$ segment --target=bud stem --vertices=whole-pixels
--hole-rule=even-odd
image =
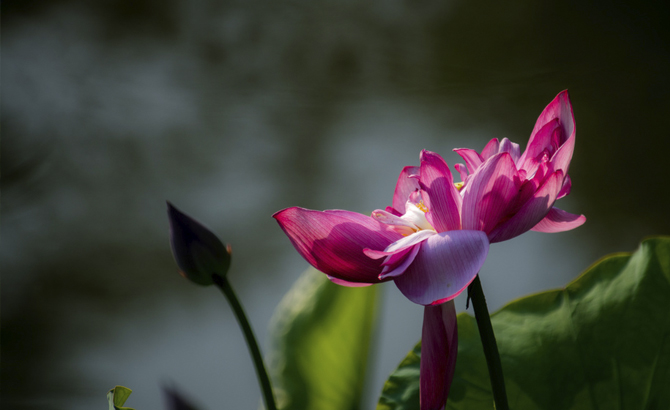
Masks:
[[[478,274],[469,286],[468,291],[468,296],[472,302],[485,356],[487,363],[491,384],[495,407],[496,410],[508,410],[509,408],[507,401],[504,378],[498,349],[481,283]]]
[[[227,278],[213,274],[212,279],[214,283],[223,293],[226,297],[231,307],[242,330],[256,369],[257,375],[267,409],[268,410],[277,410],[272,388],[262,357],[261,353],[252,329],[244,311],[240,303]]]

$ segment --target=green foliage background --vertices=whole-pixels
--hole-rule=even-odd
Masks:
[[[330,409],[353,410],[360,408],[371,336],[375,325],[378,288],[374,286],[362,288],[348,288],[332,284],[324,274],[310,268],[305,272],[279,305],[273,318],[271,341],[272,346],[269,367],[269,372],[273,381],[279,408],[283,410],[326,410]]]
[[[634,254],[617,254],[603,258],[566,287],[522,298],[507,305],[491,316],[497,338],[507,385],[510,407],[515,410],[532,409],[553,410],[622,409],[665,409],[670,400],[670,278],[670,237],[646,239]],[[492,409],[490,385],[475,319],[464,312],[458,316],[459,347],[455,377],[446,409],[461,410]],[[420,349],[419,343],[401,363],[385,385],[377,410],[413,410],[419,408],[418,394]]]

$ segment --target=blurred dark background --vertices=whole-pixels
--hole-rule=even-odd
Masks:
[[[531,233],[493,247],[482,274],[492,309],[523,294],[564,285],[604,253],[633,250],[644,236],[670,233],[669,196],[670,35],[668,2],[565,2],[373,1],[201,1],[109,0],[95,2],[57,1],[4,1],[2,8],[2,229],[1,236],[2,300],[2,406],[8,409],[105,409],[107,390],[120,383],[135,390],[126,405],[142,410],[163,408],[160,385],[176,385],[204,409],[257,407],[260,396],[244,342],[228,306],[216,290],[194,287],[178,276],[169,251],[164,199],[204,222],[234,247],[231,275],[262,341],[274,307],[307,264],[297,255],[270,215],[292,204],[316,209],[339,208],[367,213],[390,204],[397,175],[403,166],[415,164],[423,147],[443,154],[451,166],[458,159],[450,149],[465,146],[480,150],[489,139],[507,137],[524,147],[538,114],[563,88],[570,90],[577,123],[577,145],[571,169],[573,192],[557,206],[587,216],[587,224],[574,231],[552,235]],[[371,408],[385,378],[420,337],[421,308],[407,302],[391,284],[384,286],[384,305],[366,403]]]

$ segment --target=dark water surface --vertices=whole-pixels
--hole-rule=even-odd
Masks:
[[[193,287],[178,276],[168,248],[165,198],[203,222],[234,246],[231,277],[262,341],[274,307],[306,266],[270,216],[286,206],[347,209],[366,213],[390,204],[397,175],[403,166],[417,163],[422,148],[442,153],[451,166],[457,159],[453,147],[482,148],[489,139],[507,137],[524,146],[540,111],[560,90],[570,89],[577,123],[577,144],[571,170],[574,190],[558,206],[588,216],[587,224],[574,231],[553,235],[532,233],[493,247],[481,275],[492,309],[523,294],[564,285],[604,253],[633,250],[645,235],[670,233],[669,192],[670,37],[667,2],[563,2],[557,6],[529,1],[485,5],[464,1],[324,1],[176,2],[107,0],[102,2],[44,1],[3,2],[2,115],[2,407],[17,409],[105,409],[105,391],[119,383],[135,390],[127,404],[140,410],[162,408],[161,385],[174,383],[204,409],[256,409],[260,396],[245,344],[229,309],[216,290]],[[367,405],[372,408],[384,379],[420,337],[421,308],[406,301],[392,285],[384,285],[384,305]]]

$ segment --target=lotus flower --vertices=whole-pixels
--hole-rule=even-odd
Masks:
[[[393,280],[402,293],[411,301],[425,306],[422,336],[421,383],[421,409],[441,409],[445,404],[455,365],[457,341],[456,313],[453,301],[474,279],[484,262],[490,245],[485,232],[477,230],[461,230],[460,213],[462,200],[446,162],[437,154],[424,150],[421,154],[421,165],[417,167],[405,167],[399,177],[393,199],[393,206],[373,211],[371,216],[340,210],[316,211],[294,207],[277,212],[274,216],[300,254],[313,266],[326,274],[333,282],[347,286],[363,286]]]
[[[477,229],[487,233],[491,243],[510,239],[530,230],[550,233],[571,230],[583,224],[586,219],[583,215],[575,215],[553,207],[556,200],[570,193],[571,185],[568,170],[574,148],[576,132],[574,118],[568,92],[564,90],[547,106],[538,118],[524,154],[520,154],[519,146],[505,138],[501,141],[493,138],[480,153],[470,149],[458,149],[454,150],[464,159],[466,165],[456,164],[455,168],[459,171],[463,184],[461,191],[463,200],[461,220],[463,229]]]
[[[481,153],[468,149],[455,149],[467,163],[454,166],[464,180],[455,184],[447,163],[437,154],[423,149],[420,156],[420,166],[405,166],[398,179],[391,207],[374,210],[370,216],[342,210],[315,211],[297,207],[287,208],[273,215],[298,251],[312,266],[325,273],[331,281],[344,286],[363,286],[393,280],[400,291],[411,301],[424,306],[420,376],[421,410],[443,409],[455,368],[457,322],[453,301],[474,279],[485,261],[490,243],[509,239],[531,229],[546,232],[557,232],[580,226],[586,219],[552,207],[555,200],[569,193],[571,182],[566,172],[574,149],[575,125],[567,92],[562,92],[542,113],[533,131],[526,152],[520,155],[519,146],[506,139],[490,141]]]

